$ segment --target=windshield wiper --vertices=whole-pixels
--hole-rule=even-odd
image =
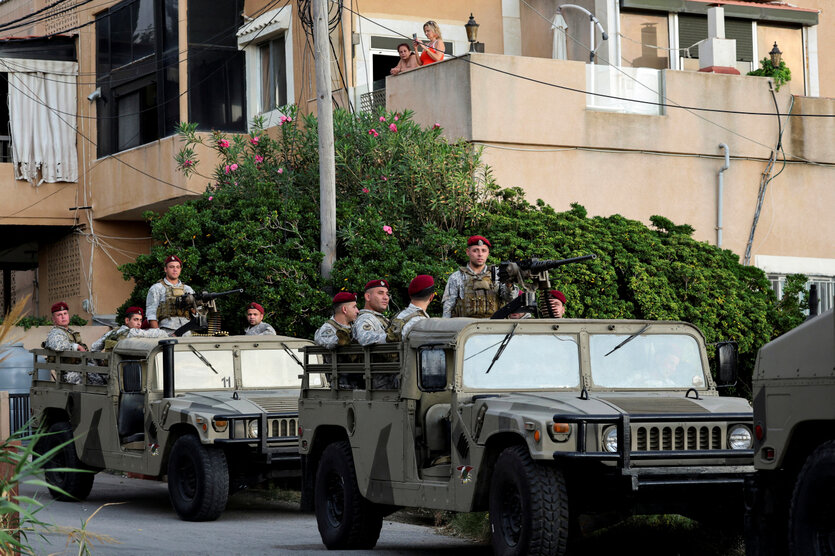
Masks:
[[[501,343],[488,368],[485,372],[485,374],[489,373],[493,366],[497,361],[502,354],[515,332],[518,323],[514,323],[513,327],[509,333],[505,336]]]
[[[607,353],[603,356],[606,357],[624,345],[645,332],[651,325],[647,324],[642,329],[635,333],[630,336],[620,343]]]
[[[191,345],[188,345],[189,349],[206,365],[216,374],[220,374],[205,357],[197,350]]]
[[[281,345],[286,353],[291,356],[296,363],[304,370],[304,366],[298,358],[286,344],[286,343],[282,342]]]

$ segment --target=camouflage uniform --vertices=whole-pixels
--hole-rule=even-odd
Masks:
[[[86,345],[82,343],[80,333],[74,331],[67,327],[54,326],[50,331],[42,347],[56,351],[79,351],[79,346],[86,348]],[[62,373],[61,380],[68,383],[75,384],[81,384],[81,373],[76,371],[68,371]],[[102,385],[106,384],[106,378],[97,373],[88,373],[88,384]]]
[[[388,319],[382,314],[370,309],[361,309],[353,327],[353,335],[360,345],[364,346],[373,344],[386,343],[387,336],[386,331],[390,324]]]
[[[276,331],[272,326],[265,322],[258,323],[258,325],[247,327],[244,333],[246,335],[277,335]]]
[[[161,338],[169,337],[169,333],[163,329],[136,329],[123,325],[119,328],[111,331],[104,335],[91,345],[91,351],[108,351],[112,350],[116,343],[122,339],[130,337]]]
[[[486,265],[480,273],[476,273],[467,265],[450,275],[443,296],[443,318],[463,317],[488,318],[502,306],[512,300],[516,294],[516,288],[509,288],[504,284],[494,284],[492,280],[489,269]]]
[[[190,321],[188,309],[175,310],[172,306],[174,296],[195,293],[191,287],[180,281],[175,285],[164,278],[151,286],[148,292],[146,300],[146,317],[149,321],[154,320],[158,321],[159,328],[167,329],[172,332]],[[172,296],[171,303],[165,303]]]
[[[343,325],[333,319],[329,319],[315,332],[314,341],[317,345],[324,347],[328,349],[332,349],[338,345],[342,346],[350,344],[352,339],[352,327],[349,325]]]
[[[395,316],[387,330],[389,341],[400,341],[406,339],[411,328],[420,320],[429,318],[429,315],[422,309],[411,303],[410,305]]]

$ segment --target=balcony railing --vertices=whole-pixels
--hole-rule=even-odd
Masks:
[[[360,95],[360,110],[364,112],[373,112],[380,108],[385,109],[386,103],[386,92],[385,88],[366,93]]]
[[[586,109],[632,114],[655,115],[663,115],[663,107],[658,104],[663,102],[664,81],[662,71],[649,68],[640,68],[616,67],[592,64],[586,64],[586,86],[588,91],[596,93],[586,95]],[[599,94],[609,95],[604,97]]]

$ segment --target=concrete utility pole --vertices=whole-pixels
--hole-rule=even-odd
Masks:
[[[336,258],[336,221],[335,180],[335,164],[331,82],[330,47],[328,23],[328,0],[312,0],[312,15],[314,23],[314,39],[317,97],[319,150],[320,194],[320,214],[321,228],[320,249],[324,255],[320,272],[325,279],[329,278]]]

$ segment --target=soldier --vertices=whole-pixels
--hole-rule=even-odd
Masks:
[[[314,336],[314,342],[318,345],[329,349],[350,344],[352,340],[352,323],[356,320],[359,313],[356,302],[356,294],[348,292],[340,292],[334,296],[332,301],[333,317],[323,324],[316,332]]]
[[[410,305],[395,316],[387,330],[389,342],[400,341],[407,338],[409,332],[416,322],[430,317],[426,312],[430,303],[435,296],[435,283],[433,277],[428,275],[418,275],[409,284],[408,291],[410,298]]]
[[[386,330],[389,326],[389,321],[382,313],[387,310],[389,302],[389,283],[383,279],[369,281],[366,285],[364,294],[365,302],[364,308],[359,313],[353,327],[353,336],[362,346],[379,343],[386,343]]]
[[[143,317],[143,312],[141,308],[136,306],[132,306],[127,309],[124,321],[125,324],[118,328],[107,333],[92,344],[91,351],[111,351],[119,340],[129,337],[142,337],[159,338],[168,337],[170,334],[163,329],[142,329]]]
[[[70,318],[67,304],[63,302],[58,302],[51,307],[52,319],[54,324],[42,346],[55,351],[88,351],[87,347],[82,341],[80,333],[69,328],[69,322]],[[74,384],[81,384],[81,373],[76,371],[69,371],[62,374],[62,381]],[[88,384],[105,384],[104,378],[96,373],[89,373],[88,378]],[[52,379],[56,379],[55,371],[51,371]]]
[[[550,295],[549,302],[550,306],[555,318],[563,318],[565,311],[566,297],[561,291],[557,290],[550,290]]]
[[[277,335],[273,327],[269,324],[263,321],[265,313],[263,306],[255,302],[251,302],[248,306],[246,313],[246,317],[250,325],[245,331],[245,335]]]
[[[462,317],[488,318],[503,305],[511,301],[515,294],[515,288],[510,288],[506,285],[493,283],[491,275],[486,264],[491,244],[485,237],[476,235],[468,239],[467,246],[468,264],[452,274],[449,278],[443,296],[443,318]]]
[[[172,332],[189,322],[192,312],[187,308],[177,307],[176,298],[188,294],[195,294],[194,290],[179,279],[182,268],[182,261],[175,255],[171,255],[164,260],[165,277],[150,287],[146,301],[146,313],[150,328],[162,328]]]

